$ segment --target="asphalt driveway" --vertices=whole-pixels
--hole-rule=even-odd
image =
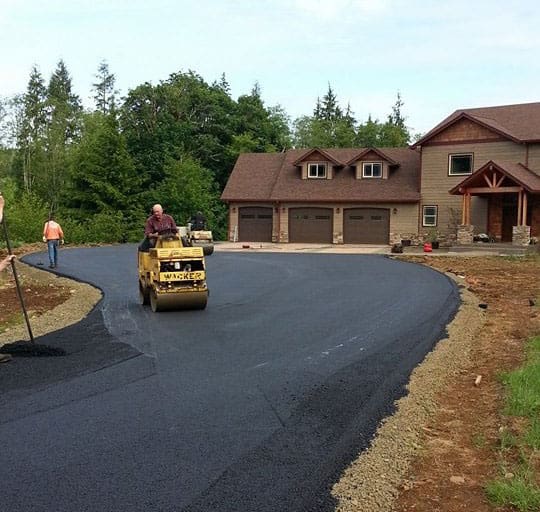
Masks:
[[[368,444],[380,420],[392,413],[394,401],[402,395],[411,372],[444,334],[445,327],[457,310],[460,296],[451,280],[428,268],[371,255],[243,253],[218,252],[207,259],[208,281],[211,293],[206,311],[154,313],[137,303],[136,245],[63,250],[58,271],[101,287],[105,298],[82,323],[37,340],[67,348],[68,357],[20,359],[0,369],[0,413],[2,506],[9,511],[216,511],[331,511],[335,505],[328,490],[344,467]],[[47,258],[37,253],[24,259],[36,265]]]

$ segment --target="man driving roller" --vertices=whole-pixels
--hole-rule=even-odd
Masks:
[[[153,247],[154,246],[158,236],[164,232],[171,231],[177,234],[177,227],[173,217],[163,212],[163,207],[159,204],[155,204],[152,208],[152,214],[146,221],[144,234],[147,240],[151,243],[148,244]]]

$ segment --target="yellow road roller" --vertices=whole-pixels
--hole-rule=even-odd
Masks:
[[[170,310],[195,309],[202,309],[206,308],[209,291],[207,286],[204,253],[202,247],[189,247],[176,232],[167,232],[159,235],[154,246],[145,251],[139,249],[138,256],[139,290],[139,298],[142,305],[150,305],[154,312]]]

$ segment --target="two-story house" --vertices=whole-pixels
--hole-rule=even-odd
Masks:
[[[473,233],[484,232],[500,242],[528,243],[530,237],[540,237],[540,103],[525,104],[458,110],[449,116],[411,147],[421,150],[421,191],[422,199],[421,226],[433,225],[441,232],[451,237],[458,233],[460,243],[471,242]]]
[[[408,239],[419,242],[435,230],[441,238],[450,242],[469,243],[475,233],[487,233],[497,240],[525,244],[531,236],[540,237],[540,103],[456,111],[409,148],[390,148],[304,149],[275,154],[242,154],[238,159],[222,195],[229,206],[229,240],[260,242],[292,242],[386,244]]]

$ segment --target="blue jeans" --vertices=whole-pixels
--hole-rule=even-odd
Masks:
[[[48,254],[50,265],[56,267],[58,259],[58,250],[59,240],[48,240],[47,242]]]

